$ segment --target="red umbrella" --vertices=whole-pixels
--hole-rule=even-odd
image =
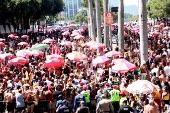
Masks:
[[[92,64],[96,66],[96,65],[100,65],[110,62],[110,59],[105,56],[98,56],[97,58],[93,59]]]
[[[27,46],[29,44],[26,42],[21,42],[16,45],[20,46]]]
[[[48,39],[50,38],[43,40],[42,43],[44,43],[49,44],[54,42],[54,40],[52,39]]]
[[[72,43],[69,41],[64,41],[59,44],[67,46],[72,46]]]
[[[78,35],[73,38],[75,39],[80,39],[85,37],[81,35],[80,35]]]
[[[17,35],[11,34],[7,36],[10,38],[15,38],[15,36]]]
[[[105,55],[108,57],[117,56],[121,55],[121,52],[115,51],[109,51],[111,52],[107,52]]]
[[[0,42],[0,47],[4,47],[6,45],[2,42]]]
[[[105,45],[100,43],[90,46],[90,49],[93,50],[100,48],[105,48]]]
[[[5,41],[5,39],[0,38],[0,42]]]
[[[84,54],[79,52],[73,51],[72,53],[68,53],[67,56],[70,60],[79,61],[83,60],[87,60],[88,57]]]
[[[30,36],[26,35],[22,35],[24,36],[21,36],[21,38],[28,38]]]
[[[64,63],[64,62],[58,59],[53,59],[45,61],[44,66],[44,68],[56,68],[61,67]]]
[[[49,55],[48,54],[47,59],[51,60],[49,59],[58,59],[64,61],[64,57],[61,56],[57,54],[51,54],[53,55]]]
[[[17,57],[15,58],[14,58],[9,61],[8,60],[8,64],[15,65],[19,65],[17,64],[22,65],[29,63],[29,60],[21,57]]]
[[[122,63],[115,64],[112,68],[112,72],[115,72],[118,73],[116,72],[123,73],[134,70],[135,68],[136,70],[136,66],[133,64],[129,62],[120,62]]]
[[[14,56],[14,55],[10,53],[6,53],[4,54],[0,54],[0,59],[4,60],[6,58],[13,58]]]
[[[44,55],[44,52],[43,52],[39,50],[32,50],[34,51],[30,51],[31,55],[35,56],[38,57],[36,56],[40,56]]]
[[[68,31],[64,31],[66,32],[62,33],[62,35],[70,35],[70,32]]]

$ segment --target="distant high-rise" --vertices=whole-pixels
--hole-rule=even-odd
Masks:
[[[82,6],[82,0],[64,0],[65,4],[65,8],[66,18],[68,18],[72,17],[78,13],[78,11]]]

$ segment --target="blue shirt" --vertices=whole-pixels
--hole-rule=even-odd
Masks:
[[[58,108],[58,106],[62,104],[62,100],[58,100],[56,103],[56,108]]]
[[[79,95],[75,96],[74,100],[74,104],[73,109],[76,110],[79,106],[80,108],[80,102],[83,101],[84,101],[85,106],[87,106],[87,104],[85,98],[82,94],[77,94]]]
[[[19,93],[17,93],[15,94],[16,100],[16,108],[25,107],[25,103],[23,97],[23,95]]]
[[[58,111],[58,113],[71,113],[71,111],[69,107],[65,105],[64,105],[60,107]]]

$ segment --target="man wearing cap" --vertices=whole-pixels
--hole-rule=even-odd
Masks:
[[[62,105],[59,105],[56,111],[58,113],[71,113],[71,109],[67,106],[67,100],[64,99],[62,102]]]
[[[83,101],[84,101],[85,105],[87,106],[85,98],[81,93],[81,89],[79,88],[78,87],[77,92],[78,93],[75,97],[74,100],[74,104],[73,108],[75,112],[76,110],[80,105],[80,102]]]
[[[122,106],[125,99],[126,100],[127,100],[126,95],[124,91],[121,91],[120,96],[121,94],[120,105],[121,106]]]
[[[87,86],[85,84],[83,87],[83,91],[81,93],[85,98],[86,102],[88,107],[90,107],[90,92],[91,91],[87,90]]]
[[[107,97],[103,94],[102,96],[102,100],[100,101],[99,102],[96,109],[96,113],[113,113],[114,111],[114,109],[110,100],[106,98]]]
[[[112,104],[114,108],[114,113],[117,113],[119,109],[120,93],[119,89],[118,91],[119,87],[117,85],[113,85],[113,89],[109,92],[111,101],[112,101]]]
[[[120,107],[119,112],[120,113],[131,113],[131,112],[135,113],[133,109],[128,105],[127,104],[127,100],[124,100],[123,103],[124,104]]]
[[[76,113],[90,113],[89,108],[84,105],[84,101],[81,101],[80,104],[81,105],[76,111]]]

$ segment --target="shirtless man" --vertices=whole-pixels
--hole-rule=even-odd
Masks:
[[[12,88],[8,90],[4,95],[4,100],[6,103],[6,105],[8,113],[13,113],[14,111],[14,107],[15,107],[12,101],[13,101],[14,98],[13,97]]]
[[[150,99],[149,104],[145,105],[144,108],[144,113],[159,113],[159,109],[157,108],[159,108],[157,103],[155,102],[153,101],[155,100],[151,100]]]

